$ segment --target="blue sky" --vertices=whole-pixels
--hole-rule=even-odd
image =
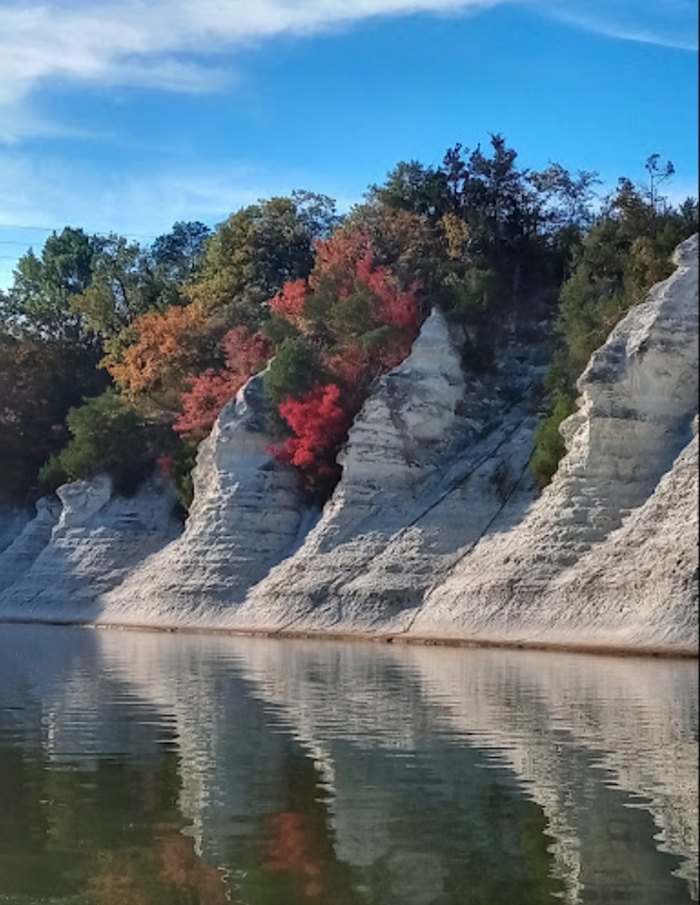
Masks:
[[[668,191],[675,198],[697,193],[697,8],[693,0],[173,0],[0,0],[0,286],[8,285],[16,258],[31,244],[39,248],[50,229],[69,224],[95,231],[115,230],[148,240],[181,219],[199,219],[211,224],[258,198],[305,188],[329,193],[346,209],[401,158],[438,163],[447,147],[458,141],[471,148],[499,130],[519,152],[522,165],[537,169],[554,160],[572,169],[596,169],[608,186],[621,174],[642,180],[646,156],[657,151],[674,162],[677,174]]]

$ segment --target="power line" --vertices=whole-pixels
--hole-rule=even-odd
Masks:
[[[33,231],[50,233],[55,232],[59,232],[66,227],[57,227],[35,226],[11,224],[0,224],[0,229],[24,231]],[[156,239],[159,236],[151,234],[145,234],[123,233],[118,232],[115,234],[128,238]],[[92,234],[99,235],[108,235],[115,230],[95,230]]]

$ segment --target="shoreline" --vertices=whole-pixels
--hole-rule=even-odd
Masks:
[[[343,642],[362,642],[378,644],[396,644],[473,649],[499,649],[616,657],[641,657],[651,659],[700,659],[700,646],[679,646],[588,643],[534,641],[418,635],[395,633],[341,632],[304,630],[246,629],[198,626],[162,626],[115,623],[97,623],[91,622],[38,620],[2,617],[0,621],[0,627],[6,625],[27,625],[73,628],[85,628],[107,631],[127,631],[231,636],[276,639],[288,639]]]

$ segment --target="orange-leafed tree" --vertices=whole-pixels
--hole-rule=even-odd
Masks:
[[[128,329],[120,334],[108,346],[108,353],[102,362],[119,388],[129,395],[146,393],[169,404],[178,396],[185,376],[202,369],[211,355],[212,340],[209,326],[201,312],[193,305],[183,307],[174,306],[162,313],[150,312],[136,319]]]

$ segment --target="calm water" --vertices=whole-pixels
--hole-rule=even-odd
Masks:
[[[248,903],[252,905],[524,905],[552,902],[668,905],[697,901],[697,688],[695,663],[497,651],[483,651],[6,626],[0,628],[0,904],[141,905]]]

